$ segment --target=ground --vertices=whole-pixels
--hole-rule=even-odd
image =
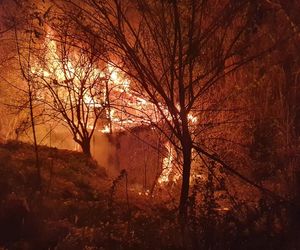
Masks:
[[[143,195],[136,187],[127,185],[126,176],[126,171],[121,171],[118,177],[110,178],[104,169],[93,160],[85,157],[82,153],[45,147],[39,147],[39,161],[42,172],[42,191],[37,189],[35,158],[33,145],[12,141],[0,144],[0,249],[41,250],[58,249],[65,250],[99,249],[126,250],[141,249],[162,250],[207,249],[216,250],[231,249],[235,250],[258,249],[289,249],[300,249],[300,243],[298,237],[300,231],[297,223],[292,223],[298,215],[294,212],[288,220],[287,215],[289,211],[271,203],[266,200],[258,206],[252,207],[238,206],[236,211],[232,210],[217,212],[212,201],[196,203],[193,197],[193,191],[189,201],[189,216],[184,223],[178,219],[177,206],[178,202],[171,199],[167,200],[160,196]]]
[[[98,166],[96,162],[85,157],[82,153],[45,147],[39,147],[40,163],[42,171],[43,188],[41,192],[36,190],[36,179],[35,157],[33,147],[28,144],[12,141],[5,144],[0,144],[0,198],[1,202],[0,211],[0,245],[5,249],[141,249],[160,248],[160,243],[168,247],[164,240],[155,241],[155,237],[159,237],[156,229],[161,222],[161,218],[155,214],[162,211],[160,207],[155,205],[150,205],[149,197],[144,198],[130,188],[126,188],[126,172],[121,172],[119,177],[112,180],[107,176],[104,168]],[[175,213],[168,212],[164,214],[171,214],[170,218],[164,218],[165,222],[175,220]]]

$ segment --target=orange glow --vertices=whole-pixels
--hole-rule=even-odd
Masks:
[[[163,120],[155,105],[144,97],[140,96],[131,90],[130,81],[113,63],[108,63],[104,72],[97,68],[93,68],[89,75],[91,83],[99,79],[107,79],[106,86],[100,86],[102,95],[97,97],[91,95],[92,90],[84,92],[83,100],[86,106],[90,106],[94,108],[105,108],[105,118],[110,122],[110,127],[107,123],[102,124],[98,131],[104,133],[110,133],[111,131],[121,131],[126,128],[135,127],[142,125],[149,125],[152,123],[158,123]],[[52,39],[53,35],[50,30],[47,35],[46,44],[47,52],[46,57],[47,65],[44,67],[37,65],[31,68],[33,73],[49,80],[54,78],[63,83],[71,79],[72,83],[72,88],[79,91],[81,86],[81,80],[78,76],[78,73],[84,72],[84,64],[82,69],[78,67],[78,63],[72,62],[72,58],[66,58],[67,62],[60,59],[56,42]],[[172,179],[172,181],[178,181],[179,175],[172,172],[174,165],[174,150],[169,142],[165,144],[168,154],[163,160],[163,169],[158,181],[161,184],[168,182]],[[69,98],[68,101],[75,102],[74,97],[68,95],[67,90],[68,86],[61,85],[57,88],[58,94],[62,99]],[[163,112],[167,119],[171,120],[171,116],[167,108],[160,104],[160,108]],[[197,124],[198,118],[188,113],[188,120],[193,124]],[[88,129],[93,129],[94,124],[91,116],[91,120],[88,124]],[[106,108],[108,98],[110,102],[110,107]],[[179,103],[175,106],[179,109]],[[72,57],[76,58],[76,55],[72,55]]]

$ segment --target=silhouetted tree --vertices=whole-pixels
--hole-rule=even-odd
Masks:
[[[111,44],[113,55],[111,60],[125,72],[136,83],[135,90],[139,92],[155,105],[168,130],[162,129],[161,124],[153,124],[164,133],[176,149],[180,152],[182,160],[182,184],[179,209],[182,215],[186,214],[186,206],[189,193],[189,187],[193,147],[204,156],[216,160],[212,151],[195,139],[201,132],[201,119],[205,116],[207,107],[205,103],[208,95],[212,96],[219,92],[224,83],[224,77],[267,51],[261,50],[251,55],[247,55],[247,50],[252,44],[246,35],[252,27],[253,7],[249,1],[191,1],[123,1],[115,0],[110,2],[86,1],[71,1],[72,6],[77,8],[80,18],[73,15],[79,26],[97,37],[103,36],[97,31],[104,31],[106,40]],[[193,124],[191,117],[195,113],[199,121]]]
[[[56,19],[47,28],[44,42],[39,48],[35,50],[35,64],[31,64],[31,75],[36,81],[39,101],[45,104],[45,113],[49,116],[50,120],[56,120],[67,126],[73,136],[74,141],[79,144],[83,151],[87,156],[91,156],[90,143],[94,132],[100,119],[106,117],[106,109],[109,103],[107,103],[109,92],[107,85],[110,76],[106,66],[101,65],[101,57],[105,52],[104,48],[100,51],[99,46],[97,52],[94,48],[95,44],[95,40],[87,40],[81,37],[80,33],[76,31],[76,27],[72,26],[69,19]]]

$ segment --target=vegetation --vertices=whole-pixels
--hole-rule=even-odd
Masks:
[[[0,244],[9,249],[102,249],[296,249],[300,247],[296,236],[300,229],[297,222],[300,209],[299,139],[300,135],[299,46],[300,23],[297,16],[300,6],[297,1],[265,0],[259,1],[209,0],[113,0],[109,1],[83,0],[12,1],[4,0],[0,10],[0,88],[0,142],[1,204],[0,218],[2,234]],[[59,150],[53,147],[80,149],[83,153]],[[42,222],[54,230],[52,234]]]
[[[189,218],[187,222],[188,231],[183,235],[174,210],[174,201],[169,201],[164,203],[158,202],[156,196],[140,196],[137,191],[129,190],[126,197],[125,172],[113,181],[108,178],[104,169],[81,153],[45,147],[39,147],[43,176],[44,192],[34,192],[36,185],[34,147],[30,145],[14,141],[0,145],[1,175],[6,177],[1,179],[0,232],[0,245],[6,249],[183,249],[296,249],[300,246],[293,223],[296,215],[284,214],[281,206],[266,198],[261,200],[259,204],[251,209],[244,205],[240,205],[234,210],[217,212],[211,194],[217,190],[199,185],[194,186],[189,203]],[[196,193],[205,191],[205,203],[195,203]]]

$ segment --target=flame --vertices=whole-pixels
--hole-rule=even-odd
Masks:
[[[196,124],[198,122],[198,118],[197,117],[192,115],[190,112],[188,115],[188,120],[192,122],[194,124]]]
[[[110,133],[112,127],[114,131],[124,130],[124,127],[135,127],[144,124],[149,124],[158,122],[162,120],[157,111],[157,107],[151,102],[145,98],[138,95],[131,89],[131,81],[125,77],[121,70],[112,63],[107,63],[105,72],[95,67],[91,73],[91,81],[108,76],[107,81],[108,86],[103,86],[102,92],[102,96],[96,99],[89,93],[85,91],[83,98],[85,104],[94,107],[105,108],[103,104],[107,104],[107,99],[110,98],[111,106],[106,111],[106,119],[110,121],[110,125],[104,124],[97,130],[103,133]],[[32,67],[33,72],[47,78],[54,77],[59,81],[64,81],[68,79],[74,79],[75,88],[80,88],[80,81],[76,77],[76,70],[70,58],[68,58],[64,65],[58,55],[58,48],[56,42],[52,37],[54,37],[50,29],[46,38],[46,44],[47,52],[46,59],[48,63],[45,68],[38,65]],[[170,180],[177,181],[180,175],[172,173],[174,165],[174,156],[175,152],[170,143],[166,143],[165,146],[168,152],[167,156],[163,160],[163,169],[158,181],[161,184],[169,182]],[[163,104],[158,104],[166,117],[171,120],[171,116],[167,108]],[[187,120],[192,124],[197,124],[198,118],[190,113]],[[60,96],[64,97],[68,94],[61,89]],[[92,121],[88,126],[91,129],[93,129]],[[179,109],[179,103],[175,106]],[[107,93],[107,87],[109,90]]]
[[[103,129],[99,130],[103,133],[110,133],[110,129],[108,125],[105,125]]]
[[[112,84],[116,87],[115,90],[121,92],[126,92],[130,90],[130,81],[121,75],[121,73],[119,69],[112,64],[108,62],[107,67],[108,71],[110,75],[109,77],[109,81],[111,85]]]
[[[168,152],[167,156],[163,159],[163,163],[162,172],[157,182],[161,184],[169,182],[170,180],[169,178],[172,170],[173,168],[173,161],[174,157],[173,154],[173,149],[170,144],[171,143],[166,143],[165,146]]]

